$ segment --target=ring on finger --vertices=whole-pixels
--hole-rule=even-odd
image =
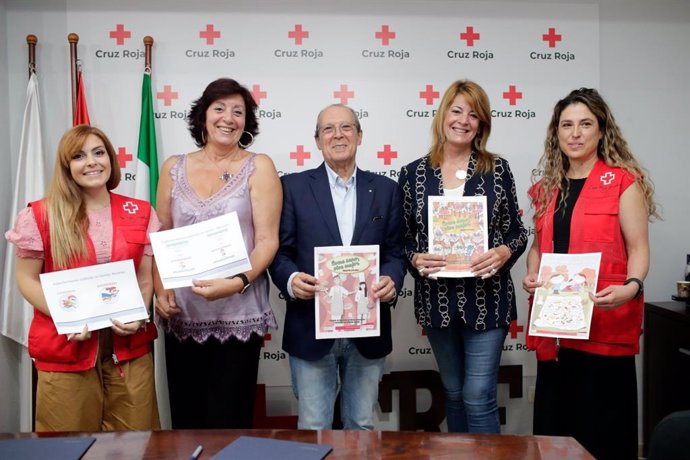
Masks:
[[[425,272],[425,267],[420,267],[418,270],[419,274],[423,276]]]
[[[495,274],[497,270],[492,264],[490,272],[491,274]]]

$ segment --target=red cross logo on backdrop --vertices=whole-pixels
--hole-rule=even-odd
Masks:
[[[221,32],[215,30],[213,24],[207,24],[205,30],[199,32],[199,37],[206,40],[206,45],[213,45],[215,40],[216,39],[221,37]]]
[[[440,96],[440,92],[434,90],[432,85],[427,84],[425,90],[419,92],[420,99],[426,99],[426,105],[433,105],[434,100]]]
[[[261,101],[261,99],[263,99],[267,98],[267,94],[266,92],[261,90],[261,88],[259,84],[254,84],[252,87],[251,93],[253,98],[257,105],[260,105]]]
[[[118,151],[116,156],[118,161],[119,167],[122,169],[126,167],[127,162],[133,159],[133,155],[127,152],[125,147],[118,147]]]
[[[515,85],[509,85],[508,91],[502,93],[502,97],[509,101],[509,105],[515,106],[518,100],[523,98],[523,93],[517,91]]]
[[[123,24],[117,24],[115,30],[109,32],[109,37],[115,39],[117,45],[124,45],[124,40],[131,37],[131,31],[126,31]]]
[[[171,85],[164,85],[163,92],[157,92],[157,99],[160,99],[164,101],[164,106],[170,106],[172,103],[172,101],[178,98],[178,92],[172,90]]]
[[[612,171],[608,171],[600,177],[600,181],[605,185],[610,185],[613,180],[615,179],[615,175]]]
[[[460,34],[460,39],[466,41],[468,47],[473,47],[474,45],[474,41],[480,39],[480,34],[475,32],[474,31],[473,26],[467,26],[466,31],[461,33]]]
[[[293,31],[288,31],[288,37],[294,39],[296,45],[303,45],[303,38],[309,38],[309,32],[302,29],[302,24],[296,24]]]
[[[389,144],[385,144],[383,150],[377,152],[377,158],[383,159],[385,165],[390,165],[392,160],[398,157],[398,151],[391,150],[391,146]]]
[[[305,159],[310,159],[311,155],[309,151],[304,151],[303,145],[296,145],[296,151],[290,153],[290,159],[296,160],[298,166],[303,166]]]
[[[516,339],[518,335],[519,332],[523,332],[524,330],[524,326],[518,325],[517,321],[513,320],[510,324],[509,329],[510,336],[512,339]]]
[[[353,98],[355,96],[354,92],[349,90],[347,84],[340,84],[340,91],[334,91],[333,98],[340,99],[340,103],[345,105],[348,104],[348,99]]]
[[[131,201],[128,201],[123,204],[123,210],[124,210],[130,214],[135,214],[139,208],[137,204],[136,204]]]
[[[389,30],[389,25],[382,25],[381,30],[376,32],[375,33],[375,38],[382,40],[382,45],[389,46],[390,40],[396,38],[396,33]]]
[[[272,337],[270,333],[266,333],[263,337],[261,348],[265,348],[264,347],[266,343],[266,342],[271,341]]]
[[[543,34],[542,36],[542,40],[544,41],[548,41],[549,43],[549,48],[553,48],[556,47],[556,43],[562,40],[562,35],[560,34],[556,34],[556,32],[555,28],[551,27],[550,27],[547,34]]]

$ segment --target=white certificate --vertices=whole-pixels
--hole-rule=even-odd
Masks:
[[[128,260],[40,274],[41,285],[53,320],[59,334],[76,333],[82,332],[85,324],[92,331],[112,326],[111,319],[116,319],[124,323],[148,318],[148,313],[141,294],[132,259]]]
[[[195,224],[150,234],[150,238],[160,276],[165,289],[179,288],[192,286],[192,279],[204,280],[229,277],[252,269],[241,230],[237,213],[233,212]]]

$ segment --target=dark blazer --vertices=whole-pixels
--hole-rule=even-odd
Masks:
[[[451,321],[461,320],[471,328],[479,331],[508,326],[512,320],[517,319],[514,285],[509,271],[525,249],[528,237],[520,215],[513,175],[506,160],[497,156],[495,163],[495,172],[486,174],[475,173],[476,163],[476,153],[471,153],[463,196],[487,196],[488,243],[491,248],[505,244],[511,251],[511,257],[495,275],[485,280],[478,278],[440,278],[436,280],[421,276],[411,262],[414,253],[428,253],[428,197],[444,195],[441,170],[432,168],[429,154],[403,167],[399,176],[399,184],[403,193],[405,229],[405,249],[410,273],[415,280],[414,304],[416,317],[419,324],[425,327],[447,327]]]
[[[269,269],[272,280],[286,299],[286,313],[283,331],[283,349],[290,354],[305,360],[314,361],[324,357],[330,350],[335,340],[315,338],[315,323],[314,300],[290,299],[286,285],[293,272],[314,273],[314,246],[339,246],[343,245],[339,231],[325,164],[323,162],[318,168],[281,177],[284,198],[280,228],[280,247]],[[373,173],[357,169],[356,178],[356,218],[351,245],[380,245],[380,275],[389,275],[395,284],[396,290],[400,290],[405,274],[405,261],[402,236],[402,200],[396,183],[390,179]],[[377,337],[352,339],[363,356],[370,359],[384,357],[392,351],[390,307],[394,306],[395,300],[389,304],[381,303],[381,336]]]

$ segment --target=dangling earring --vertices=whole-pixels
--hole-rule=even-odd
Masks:
[[[206,145],[207,141],[206,140],[206,131],[207,130],[203,129],[201,135],[203,145]]]
[[[252,133],[247,131],[243,131],[243,133],[238,142],[239,146],[244,149],[245,149],[253,144],[254,140],[254,136]],[[244,134],[248,134],[251,138],[249,142],[245,144],[244,145],[241,141],[242,136],[244,136]]]

